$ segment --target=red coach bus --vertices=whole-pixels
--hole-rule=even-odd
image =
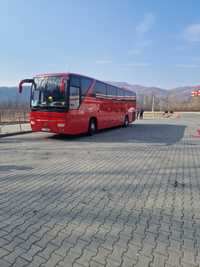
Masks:
[[[21,94],[24,83],[31,83],[31,92],[30,107],[31,105],[30,120],[32,131],[41,131],[62,134],[78,134],[87,132],[91,135],[95,133],[97,130],[122,125],[126,127],[135,120],[136,96],[134,92],[103,82],[84,76],[72,73],[61,73],[57,74],[49,74],[39,75],[31,79],[22,80],[19,85],[19,91]]]

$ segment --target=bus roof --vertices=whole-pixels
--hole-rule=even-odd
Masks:
[[[117,88],[121,89],[134,93],[135,95],[137,94],[133,91],[129,89],[122,87],[114,85],[112,82],[101,81],[101,80],[94,78],[84,75],[76,73],[68,72],[62,72],[58,73],[44,73],[35,75],[35,77],[41,77],[56,76],[63,76],[68,77],[70,75],[74,75],[79,76],[90,79],[100,82],[101,82],[107,85],[113,86]]]

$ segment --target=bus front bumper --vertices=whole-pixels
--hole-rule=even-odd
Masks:
[[[65,133],[66,131],[66,120],[57,120],[39,119],[31,119],[30,122],[32,130],[32,131],[36,131],[36,132],[40,131],[44,132],[61,133]]]

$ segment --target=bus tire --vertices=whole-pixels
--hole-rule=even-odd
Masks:
[[[90,120],[88,130],[88,135],[90,136],[94,135],[97,131],[97,123],[95,119],[93,118],[91,119]]]
[[[128,116],[125,116],[124,121],[123,127],[125,128],[129,127],[129,120]]]

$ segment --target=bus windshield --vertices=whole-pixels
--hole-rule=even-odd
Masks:
[[[31,103],[31,107],[34,108],[41,107],[39,108],[45,107],[43,108],[50,107],[57,107],[57,108],[66,106],[66,93],[60,91],[60,84],[62,77],[60,76],[50,76],[48,77],[38,77],[34,78],[34,82],[32,86]],[[67,88],[66,85],[65,83],[65,88]]]

